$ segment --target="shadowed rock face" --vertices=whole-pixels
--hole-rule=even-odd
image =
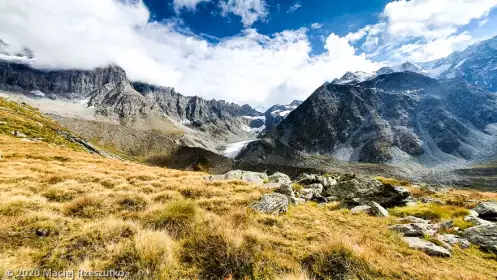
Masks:
[[[460,80],[439,81],[411,72],[402,72],[383,75],[369,81],[353,85],[326,84],[317,89],[311,96],[276,127],[268,137],[272,138],[293,149],[309,153],[329,154],[344,160],[375,163],[394,162],[405,158],[413,159],[427,165],[432,165],[454,160],[476,160],[495,155],[497,136],[490,129],[491,125],[497,122],[497,95],[480,89]]]
[[[89,71],[79,70],[65,70],[49,71],[33,69],[28,65],[24,64],[12,63],[0,60],[0,88],[6,90],[29,92],[29,91],[38,90],[46,94],[50,94],[71,99],[82,99],[88,96],[89,94],[105,85],[114,85],[127,80],[125,71],[116,66],[112,66],[105,68],[98,68]]]

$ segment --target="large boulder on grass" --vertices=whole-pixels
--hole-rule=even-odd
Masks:
[[[485,225],[482,225],[469,228],[463,231],[462,236],[468,240],[472,243],[477,245],[484,249],[492,252],[497,253],[497,224],[489,224]]]
[[[497,201],[487,201],[485,202],[480,202],[473,210],[478,213],[478,217],[485,220],[492,221],[497,221]]]
[[[400,187],[395,187],[389,184],[383,184],[379,181],[374,179],[354,176],[347,176],[339,180],[336,185],[331,186],[325,189],[325,195],[335,197],[339,200],[353,203],[362,202],[364,203],[374,201],[384,207],[392,207],[401,205],[405,205],[406,201],[410,196],[410,193],[406,190]]]
[[[268,177],[268,183],[273,184],[288,184],[288,185],[292,183],[292,181],[288,175],[278,172],[277,172],[272,175]]]
[[[409,246],[411,248],[423,251],[424,252],[429,255],[433,256],[446,257],[450,257],[451,255],[450,251],[445,248],[438,246],[431,242],[422,239],[418,237],[404,237],[403,239]]]
[[[255,211],[262,213],[271,214],[279,214],[288,212],[289,198],[283,194],[277,193],[272,193],[263,195],[260,199],[252,203],[249,207]]]
[[[438,232],[436,231],[440,228],[437,225],[424,223],[412,223],[408,224],[400,224],[394,225],[389,227],[389,229],[396,231],[408,237],[415,237],[432,236]]]

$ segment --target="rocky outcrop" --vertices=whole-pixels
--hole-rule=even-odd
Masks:
[[[288,175],[278,172],[277,172],[268,177],[268,183],[279,184],[291,184],[292,182],[292,181]]]
[[[279,214],[284,213],[288,211],[288,207],[289,201],[286,195],[276,193],[267,194],[262,196],[258,201],[256,201],[248,207],[260,213],[273,214]]]
[[[472,243],[477,245],[484,249],[492,252],[497,253],[497,224],[489,224],[485,225],[482,225],[469,228],[463,231],[462,236],[464,237]]]
[[[237,180],[244,181],[249,183],[260,184],[260,185],[264,184],[268,182],[268,177],[266,173],[260,173],[247,171],[237,170],[233,170],[221,175],[213,175],[205,177],[205,179],[209,181],[230,180]]]
[[[112,154],[108,152],[97,147],[86,140],[72,134],[66,131],[60,130],[56,132],[62,136],[71,141],[85,150],[90,153],[99,155],[107,158],[122,159],[122,158],[114,154]]]
[[[236,139],[235,135],[239,138],[255,138],[255,132],[251,130],[251,118],[256,117],[262,117],[263,114],[255,110],[248,105],[239,105],[221,100],[206,100],[196,96],[192,97],[184,96],[176,92],[174,88],[162,87],[136,82],[132,84],[134,88],[148,100],[160,108],[163,112],[176,121],[195,129],[208,133],[211,137],[227,141]]]
[[[364,202],[374,201],[385,207],[391,207],[401,205],[405,205],[406,199],[410,197],[410,193],[406,190],[400,187],[395,187],[389,184],[383,184],[377,180],[363,177],[345,177],[347,176],[338,178],[337,184],[332,185],[325,190],[326,196],[330,196],[336,198],[336,199],[352,205]]]
[[[450,257],[451,253],[446,249],[440,246],[435,245],[431,242],[424,240],[418,237],[404,237],[403,239],[411,248],[423,251],[424,252],[429,255],[433,256],[446,257]]]
[[[403,234],[404,236],[411,237],[422,237],[426,235],[431,236],[435,235],[436,234],[439,227],[433,224],[423,223],[412,223],[408,224],[399,224],[388,227],[392,230]]]
[[[497,221],[497,201],[488,201],[484,202],[480,202],[473,210],[477,213],[479,218],[490,221]]]
[[[54,97],[61,97],[69,99],[85,99],[89,94],[105,85],[115,85],[127,80],[124,70],[116,66],[111,66],[104,68],[97,68],[93,70],[60,70],[50,71],[33,69],[29,65],[18,63],[13,63],[0,60],[0,89],[11,91],[29,92],[37,90],[47,95]]]
[[[452,234],[439,234],[435,236],[435,240],[436,239],[443,244],[443,247],[449,250],[451,250],[453,246],[458,246],[462,249],[466,249],[470,247],[470,245],[469,241],[456,235]]]

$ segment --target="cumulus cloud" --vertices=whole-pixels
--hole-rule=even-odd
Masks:
[[[226,16],[230,13],[232,13],[241,17],[244,26],[248,26],[252,25],[256,21],[264,19],[268,15],[267,5],[264,0],[224,0],[220,2],[220,4],[222,10],[222,14]]]
[[[458,48],[464,47],[473,42],[471,34],[460,32],[461,28],[475,21],[484,22],[490,11],[497,6],[497,0],[401,0],[391,2],[386,5],[378,23],[366,26],[354,32],[347,34],[346,38],[352,42],[364,40],[361,46],[363,50],[370,53],[370,57],[378,55],[388,56],[390,60],[405,60],[405,59],[426,61],[446,56]]]
[[[131,79],[167,86],[172,86],[185,95],[192,95],[251,104],[257,106],[268,106],[274,103],[284,103],[297,99],[304,99],[322,83],[342,75],[347,71],[374,71],[379,65],[368,60],[364,54],[357,55],[355,50],[345,38],[332,34],[326,40],[326,52],[318,56],[311,56],[311,47],[305,28],[285,31],[268,36],[259,34],[255,29],[247,29],[239,35],[221,40],[214,44],[193,35],[177,31],[174,23],[149,22],[150,14],[142,2],[132,4],[109,0],[18,0],[0,2],[0,36],[9,44],[29,47],[35,52],[37,68],[75,68],[88,69],[114,63],[124,68]]]
[[[191,9],[192,10],[196,8],[196,6],[202,2],[207,2],[211,0],[174,0],[173,3],[175,10],[178,11],[183,8]]]

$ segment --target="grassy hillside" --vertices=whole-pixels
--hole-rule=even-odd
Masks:
[[[291,207],[287,214],[276,216],[254,213],[246,207],[269,189],[239,181],[209,182],[202,180],[206,173],[186,172],[147,166],[137,163],[105,158],[87,153],[57,133],[60,127],[30,107],[0,100],[0,276],[9,270],[24,269],[82,270],[91,271],[112,269],[125,271],[131,279],[493,279],[497,277],[497,257],[473,247],[466,250],[455,248],[451,258],[436,258],[412,249],[402,242],[401,236],[387,229],[394,221],[396,217],[382,218],[351,214],[332,203],[322,206],[312,203]],[[446,206],[427,204],[389,209],[396,216],[414,215],[442,220],[455,219],[456,226],[468,227],[459,216],[475,205],[471,200],[497,199],[497,194],[471,191],[451,191],[436,194],[425,190],[412,188],[415,196],[429,196],[447,202]],[[12,136],[11,130],[26,134],[25,138]],[[395,182],[408,186],[409,182]]]
[[[222,279],[230,275],[235,279],[326,279],[333,275],[337,279],[494,279],[497,275],[496,257],[473,248],[466,250],[455,249],[452,259],[435,258],[409,248],[400,240],[400,236],[386,229],[394,218],[379,218],[352,214],[331,204],[325,207],[319,207],[313,203],[292,207],[287,214],[279,216],[258,214],[247,211],[247,205],[268,190],[238,181],[206,183],[202,178],[205,174],[170,170],[104,158],[57,145],[41,142],[25,142],[8,135],[0,135],[0,148],[3,155],[0,162],[0,275],[9,269],[36,268],[101,270],[113,268],[123,270],[140,279],[195,279]],[[458,197],[455,192],[446,194],[443,199]],[[478,193],[483,197],[494,194]]]
[[[0,133],[11,134],[14,132],[18,132],[24,134],[28,138],[38,141],[42,141],[68,147],[75,149],[80,149],[80,147],[56,132],[59,130],[66,130],[57,123],[49,118],[44,116],[36,109],[28,105],[5,100],[4,98],[0,98]]]

